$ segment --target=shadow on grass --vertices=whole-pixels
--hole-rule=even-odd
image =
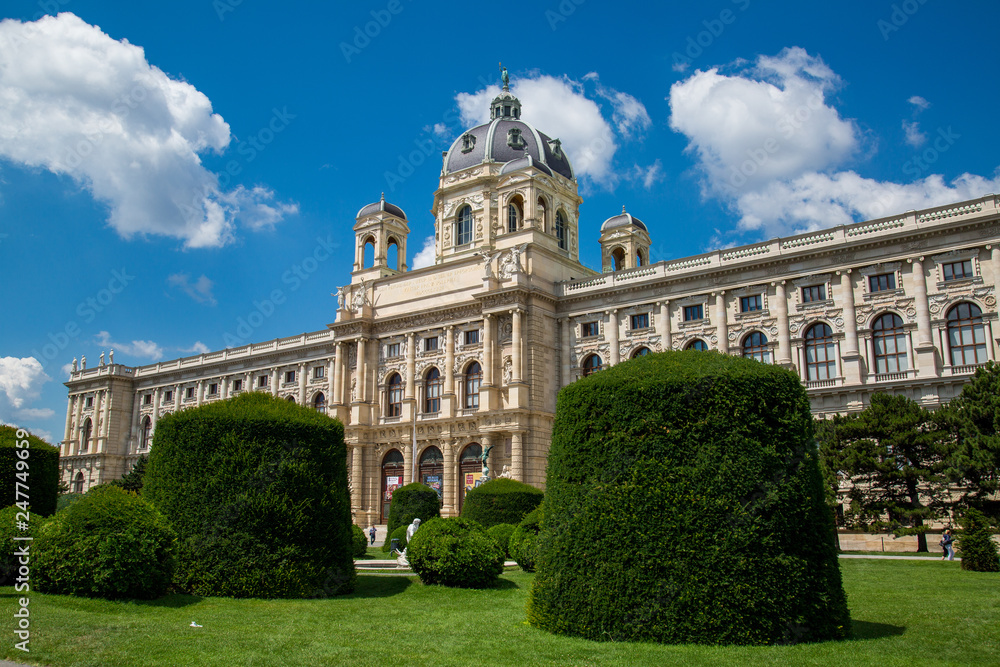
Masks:
[[[907,629],[904,627],[881,623],[861,621],[852,618],[851,623],[853,637],[849,638],[854,641],[875,639],[903,635]]]
[[[133,602],[137,605],[153,607],[174,608],[183,608],[201,603],[205,598],[196,595],[192,595],[175,593],[176,594],[170,594],[154,600],[136,600]]]
[[[358,573],[355,592],[343,597],[348,598],[378,598],[395,596],[404,592],[412,583],[408,577],[403,577],[368,575]]]

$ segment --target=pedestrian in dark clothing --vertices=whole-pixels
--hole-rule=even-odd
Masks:
[[[950,561],[954,561],[954,550],[952,545],[954,538],[950,529],[947,529],[942,536],[940,543],[943,549],[942,561],[946,559]]]
[[[374,525],[372,525],[369,532],[370,538],[370,544],[373,546],[376,538],[376,529]]]

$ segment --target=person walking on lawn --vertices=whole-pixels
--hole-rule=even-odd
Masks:
[[[940,544],[943,548],[944,552],[942,560],[946,559],[950,561],[954,561],[954,550],[952,545],[954,538],[950,529],[946,529],[941,539]]]

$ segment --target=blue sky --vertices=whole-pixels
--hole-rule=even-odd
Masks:
[[[284,5],[250,0],[210,0],[140,3],[5,0],[0,22],[0,252],[4,316],[0,331],[0,421],[18,424],[57,441],[64,435],[66,365],[83,354],[93,366],[101,351],[115,347],[115,362],[138,365],[232,345],[319,330],[334,319],[334,290],[350,281],[354,215],[382,193],[409,214],[411,264],[434,229],[430,208],[440,169],[440,154],[464,128],[482,121],[499,80],[498,60],[507,66],[526,121],[563,142],[581,180],[581,253],[584,264],[597,268],[599,224],[625,206],[651,230],[653,261],[1000,192],[995,35],[1000,6],[992,2],[943,3],[939,1],[810,3],[734,0],[649,7],[647,3],[580,0],[491,4],[402,0]],[[278,291],[282,302],[250,333],[239,325]]]

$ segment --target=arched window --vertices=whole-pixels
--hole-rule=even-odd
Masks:
[[[543,230],[547,230],[547,207],[543,197],[539,196],[537,200],[536,213],[536,219],[535,226]]]
[[[753,332],[744,339],[742,349],[743,357],[752,358],[764,363],[768,363],[768,350],[767,345],[768,341],[765,335],[760,332]]]
[[[402,454],[399,450],[393,449],[386,453],[382,465],[382,511],[381,522],[385,522],[388,519],[392,496],[395,489],[403,485],[404,458]]]
[[[707,344],[703,340],[699,339],[695,339],[684,348],[687,350],[693,350],[706,351],[709,349]]]
[[[438,369],[435,367],[427,371],[425,375],[425,393],[424,412],[429,413],[439,413],[441,408],[440,404],[443,382],[441,375]]]
[[[455,233],[456,245],[465,245],[472,242],[473,228],[473,216],[471,206],[466,205],[462,207],[458,213]]]
[[[314,409],[320,412],[326,412],[326,402],[325,395],[321,392],[314,397],[313,404]]]
[[[646,265],[646,261],[643,254],[643,252],[641,249],[636,252],[636,266],[639,267]]]
[[[92,436],[93,424],[89,417],[85,421],[81,431],[80,452],[87,452],[89,449],[90,441]]]
[[[615,271],[619,271],[625,268],[625,252],[623,248],[617,247],[612,251],[613,269]]]
[[[74,479],[73,484],[73,492],[78,494],[83,493],[83,489],[85,481],[84,473],[78,472]]]
[[[983,322],[982,311],[974,304],[964,302],[958,304],[948,311],[947,318],[948,336],[952,366],[972,365],[984,363],[988,360],[987,353],[985,328]]]
[[[479,362],[473,362],[466,370],[464,383],[465,391],[465,396],[464,405],[466,409],[472,409],[479,408],[480,402],[480,389],[482,378],[482,370]]]
[[[375,265],[375,241],[374,237],[370,236],[364,240],[363,244],[364,248],[363,253],[363,259],[362,268],[369,268]]]
[[[559,248],[566,249],[567,245],[566,239],[567,235],[565,216],[562,210],[558,210],[556,213],[555,222],[555,232],[558,242]]]
[[[602,369],[603,365],[601,357],[596,354],[592,354],[585,358],[582,367],[582,374],[586,377]]]
[[[806,379],[809,381],[834,379],[836,372],[835,347],[832,330],[826,323],[818,323],[809,328],[805,335],[806,373]]]
[[[419,476],[421,482],[433,489],[438,493],[439,501],[443,500],[444,459],[440,449],[434,446],[429,446],[421,454],[419,460]]]
[[[399,243],[397,239],[391,236],[388,241],[386,260],[388,267],[395,270],[400,270],[399,255]]]
[[[508,204],[508,217],[507,232],[516,232],[520,226],[520,222],[522,218],[522,215],[519,204],[513,201]]]
[[[140,441],[139,448],[142,450],[148,449],[150,445],[151,439],[152,422],[150,416],[143,417],[141,428]]]
[[[295,403],[296,401],[294,396],[289,395],[289,396],[286,397],[286,401],[288,402]]]
[[[898,315],[891,313],[886,313],[877,318],[872,325],[875,369],[876,374],[894,373],[906,371],[908,369],[906,348],[906,334],[903,329],[903,321]]]
[[[386,416],[391,417],[397,417],[401,415],[402,402],[403,398],[403,389],[401,376],[397,373],[393,373],[389,378],[387,384],[387,397]]]
[[[652,351],[647,347],[640,347],[632,354],[632,358],[637,358],[643,356],[649,355]]]

